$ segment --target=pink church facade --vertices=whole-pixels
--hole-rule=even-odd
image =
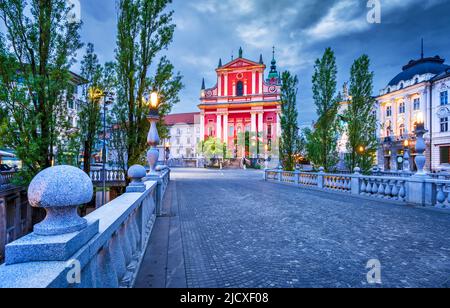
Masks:
[[[249,157],[255,158],[263,156],[267,152],[272,151],[281,134],[281,127],[280,123],[281,109],[280,95],[281,85],[280,76],[277,71],[275,57],[273,57],[270,73],[265,79],[265,72],[266,68],[261,55],[259,63],[243,58],[241,48],[238,58],[222,66],[222,60],[216,70],[217,76],[216,86],[207,89],[203,81],[200,102],[200,135],[202,141],[212,137],[216,138],[225,143],[229,152],[236,158]]]

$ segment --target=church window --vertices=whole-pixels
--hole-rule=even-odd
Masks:
[[[236,86],[236,95],[239,96],[243,96],[244,94],[244,86],[242,81],[239,81]]]

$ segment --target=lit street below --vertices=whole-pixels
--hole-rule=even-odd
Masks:
[[[450,287],[450,242],[447,237],[450,226],[450,214],[441,211],[391,204],[386,201],[368,200],[343,194],[316,191],[263,181],[263,173],[259,171],[228,170],[220,171],[193,169],[172,169],[172,179],[165,198],[162,218],[158,218],[135,287],[243,288],[314,287]],[[376,259],[381,263],[381,284],[369,284],[367,262]]]

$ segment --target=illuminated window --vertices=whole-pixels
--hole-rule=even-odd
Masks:
[[[399,126],[399,130],[400,136],[406,135],[405,134],[405,126],[406,125],[402,124]]]

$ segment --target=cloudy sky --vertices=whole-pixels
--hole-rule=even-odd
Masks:
[[[315,59],[321,56],[326,46],[335,49],[338,65],[340,86],[348,79],[350,67],[353,61],[363,53],[368,54],[372,61],[372,68],[375,73],[375,94],[389,82],[409,60],[420,56],[420,39],[425,38],[425,56],[439,55],[450,59],[450,26],[449,22],[450,0],[381,0],[381,24],[371,24],[367,22],[367,0],[174,0],[170,8],[174,10],[177,27],[173,44],[166,53],[179,71],[183,74],[186,87],[181,94],[181,102],[173,112],[196,112],[202,77],[206,79],[207,86],[215,86],[215,69],[221,57],[225,63],[231,59],[232,52],[236,56],[240,45],[244,50],[244,57],[258,61],[261,52],[266,63],[270,62],[272,46],[276,45],[276,56],[280,70],[290,70],[297,74],[301,82],[298,100],[301,125],[310,124],[315,118],[315,109],[311,96],[311,77]],[[116,30],[115,0],[80,0],[83,23],[82,37],[84,41],[94,43],[101,60],[110,62],[114,57]]]

